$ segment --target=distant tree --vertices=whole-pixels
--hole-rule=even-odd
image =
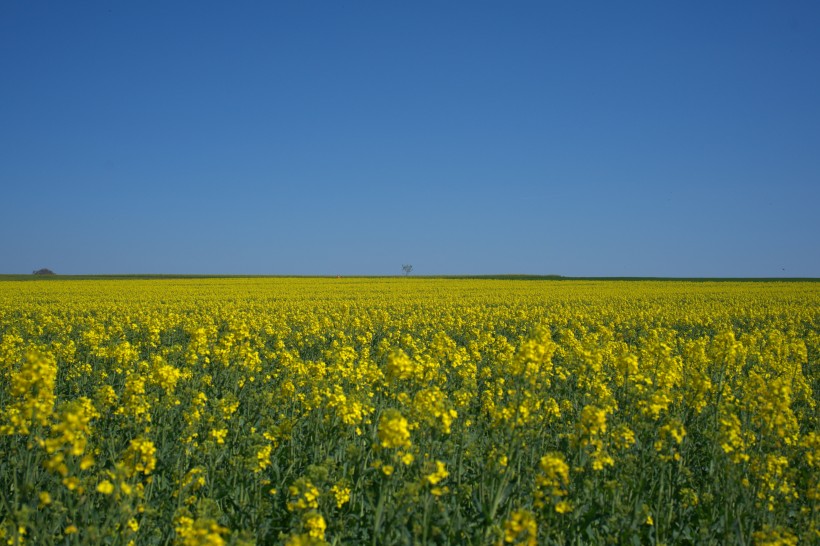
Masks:
[[[402,269],[404,272],[405,276],[412,272],[413,268],[413,266],[409,264],[404,264],[403,266],[402,264]]]
[[[32,275],[55,275],[55,274],[52,270],[45,268],[33,271]]]

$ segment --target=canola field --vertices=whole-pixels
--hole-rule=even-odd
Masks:
[[[785,545],[820,544],[820,284],[807,282],[520,281],[394,278],[380,279],[220,279],[4,281],[0,283],[0,544],[200,544],[460,544],[702,544]]]

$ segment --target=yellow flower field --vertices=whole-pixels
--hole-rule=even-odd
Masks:
[[[820,544],[820,284],[808,282],[558,281],[431,279],[202,278],[198,279],[0,281],[0,538],[8,544],[591,544],[740,544],[779,545]]]

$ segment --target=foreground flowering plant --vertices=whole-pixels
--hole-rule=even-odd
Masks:
[[[1,543],[265,544],[811,544],[820,542],[820,285],[813,283],[734,283],[447,280],[405,279],[211,279],[0,282],[0,537]]]

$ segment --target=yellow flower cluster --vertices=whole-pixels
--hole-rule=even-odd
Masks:
[[[541,458],[539,464],[540,471],[535,480],[536,486],[534,504],[538,509],[554,501],[556,512],[563,513],[570,511],[570,505],[563,499],[568,493],[569,477],[570,469],[561,453],[549,453]]]
[[[4,410],[0,434],[12,435],[17,434],[28,434],[31,427],[37,425],[43,426],[47,424],[55,402],[55,396],[54,392],[57,373],[55,358],[49,354],[45,354],[32,350],[26,354],[23,362],[18,369],[12,370],[10,379],[9,394],[12,401]],[[11,364],[14,360],[5,362]]]
[[[189,516],[181,516],[176,518],[174,528],[176,534],[175,543],[181,546],[222,546],[225,544],[224,535],[228,534],[228,529],[219,525],[212,519],[195,519]]]
[[[303,478],[299,478],[288,488],[291,499],[288,503],[288,510],[294,511],[314,509],[318,508],[318,502],[320,494],[318,489],[307,479]]]
[[[503,544],[521,544],[527,546],[537,546],[537,522],[532,512],[521,509],[513,512],[504,524],[504,531]]]
[[[124,460],[125,466],[131,476],[139,472],[146,475],[151,474],[155,468],[156,464],[156,457],[155,459],[156,448],[154,444],[151,440],[144,438],[134,438],[130,443],[125,455]]]
[[[388,409],[382,415],[379,421],[378,433],[379,445],[383,448],[407,448],[411,447],[409,424],[406,418],[404,418],[398,410],[392,409]]]

